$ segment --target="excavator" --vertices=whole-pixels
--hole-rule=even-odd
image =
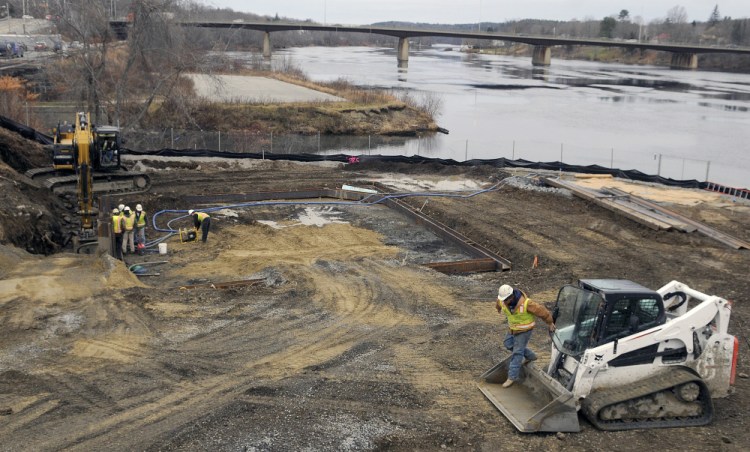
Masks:
[[[95,205],[95,195],[118,194],[131,194],[146,191],[150,186],[150,177],[143,173],[128,171],[121,166],[121,140],[119,128],[111,126],[96,126],[91,123],[89,113],[78,112],[73,124],[61,123],[54,130],[54,139],[51,152],[52,156],[52,168],[38,168],[27,171],[26,175],[36,180],[43,178],[43,184],[57,194],[74,191],[77,197],[78,213],[80,220],[80,230],[74,238],[74,247],[76,252],[83,253],[90,252],[97,242],[98,232],[97,218],[99,213]]]
[[[578,412],[582,412],[590,423],[601,430],[623,430],[707,425],[713,420],[713,398],[725,397],[733,392],[739,345],[738,338],[727,333],[732,304],[723,298],[705,294],[676,280],[655,291],[628,280],[614,279],[585,279],[561,288],[552,312],[557,328],[552,335],[551,359],[546,369],[538,369],[533,362],[525,363],[518,383],[503,389],[502,384],[507,377],[510,358],[503,360],[483,374],[478,381],[479,390],[522,432],[580,432]]]

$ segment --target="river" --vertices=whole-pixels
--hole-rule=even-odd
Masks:
[[[407,68],[398,68],[394,49],[359,47],[315,47],[280,49],[275,51],[273,59],[298,66],[314,81],[327,81],[343,78],[358,86],[383,88],[395,91],[408,90],[416,97],[425,96],[441,99],[442,107],[436,121],[450,133],[409,140],[402,146],[389,146],[362,151],[382,155],[418,155],[462,161],[468,159],[521,158],[534,161],[562,161],[566,163],[631,169],[672,178],[706,180],[736,187],[750,187],[750,74],[672,70],[668,68],[553,59],[550,68],[532,68],[530,58],[465,53],[450,45],[419,49],[413,44]]]

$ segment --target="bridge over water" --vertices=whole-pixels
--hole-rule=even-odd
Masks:
[[[227,21],[184,21],[175,23],[180,26],[225,29],[246,29],[264,32],[262,48],[264,57],[270,57],[272,48],[270,34],[274,32],[287,31],[324,31],[342,33],[363,33],[385,35],[398,38],[397,57],[399,63],[407,63],[409,55],[409,39],[419,37],[445,37],[478,40],[495,40],[522,43],[533,46],[532,64],[536,66],[549,66],[551,61],[551,48],[555,46],[594,46],[663,51],[672,53],[671,67],[677,69],[696,69],[698,65],[698,55],[705,53],[718,53],[744,55],[750,55],[750,48],[706,46],[620,41],[606,39],[574,38],[523,35],[519,34],[480,32],[451,31],[440,29],[397,27],[348,26],[303,23]],[[122,21],[111,21],[111,25],[125,34],[129,23]]]

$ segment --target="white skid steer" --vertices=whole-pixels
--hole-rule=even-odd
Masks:
[[[521,432],[576,432],[580,430],[577,413],[580,409],[593,425],[604,430],[619,430],[707,425],[713,418],[713,398],[726,397],[733,389],[738,353],[738,340],[727,332],[732,304],[724,299],[699,292],[675,280],[655,292],[629,280],[604,279],[579,280],[578,286],[564,286],[559,292],[553,314],[558,328],[552,336],[553,343],[550,363],[545,372],[530,363],[523,366],[520,381],[509,388],[501,387],[507,376],[509,357],[480,376],[479,389]]]

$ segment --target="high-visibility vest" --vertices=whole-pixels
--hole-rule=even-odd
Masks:
[[[503,312],[508,319],[509,325],[511,332],[521,332],[531,330],[535,325],[535,316],[527,311],[527,307],[529,300],[524,294],[524,299],[523,303],[518,303],[515,308],[515,312],[511,313],[505,303],[500,303]]]
[[[202,223],[206,218],[210,218],[210,217],[207,213],[201,212],[196,212],[199,222]]]
[[[125,231],[129,231],[133,230],[135,223],[135,218],[134,214],[129,216],[123,216],[124,223],[124,227]]]
[[[121,217],[118,213],[118,215],[113,215],[112,217],[113,231],[115,234],[119,234],[122,232],[121,229],[121,225],[120,221]]]
[[[146,213],[145,211],[137,212],[137,210],[135,214],[137,219],[136,224],[136,226],[141,227],[145,227],[146,225]]]

